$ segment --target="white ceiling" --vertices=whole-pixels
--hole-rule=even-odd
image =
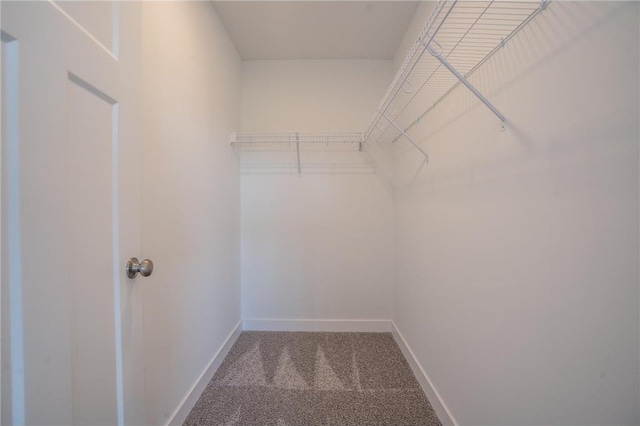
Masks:
[[[413,1],[213,1],[213,5],[243,60],[274,59],[392,59],[413,16],[420,2]]]

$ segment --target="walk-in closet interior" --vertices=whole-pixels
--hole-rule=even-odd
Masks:
[[[639,425],[640,416],[640,3],[633,1],[494,0],[346,1],[153,1],[141,2],[1,1],[2,56],[1,248],[2,425],[440,425]]]

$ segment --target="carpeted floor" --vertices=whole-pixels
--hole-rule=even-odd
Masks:
[[[185,421],[185,425],[293,426],[368,425],[402,426],[417,425],[432,426],[441,424],[418,384],[401,352],[390,333],[351,333],[251,332],[247,331],[242,333]]]

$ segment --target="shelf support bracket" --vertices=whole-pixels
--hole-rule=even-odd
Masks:
[[[301,172],[300,151],[300,146],[299,135],[300,134],[296,133],[296,145],[297,157],[298,173],[300,176]]]
[[[427,45],[427,49],[432,56],[434,57],[458,79],[463,84],[494,114],[500,119],[504,126],[506,119],[502,113],[474,86],[468,81],[466,77],[459,72],[447,59],[442,56],[441,52],[435,51],[431,45]],[[440,45],[435,40],[434,41],[435,45]]]
[[[383,117],[394,127],[401,133],[401,135],[405,137],[416,149],[422,153],[425,158],[425,162],[428,163],[429,159],[429,158],[426,152],[416,143],[412,140],[410,136],[408,136],[404,130],[396,124],[394,120],[387,115],[386,113],[382,113],[382,117]]]

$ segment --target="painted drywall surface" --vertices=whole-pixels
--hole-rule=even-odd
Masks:
[[[393,72],[391,61],[383,60],[294,60],[266,61],[244,61],[242,69],[242,102],[241,127],[243,132],[256,131],[292,131],[325,132],[329,131],[342,132],[361,131],[368,123],[390,81]]]
[[[153,275],[139,282],[144,288],[145,357],[147,424],[163,424],[167,421],[240,319],[240,275],[239,271],[240,199],[239,169],[228,143],[228,133],[239,126],[239,112],[241,61],[209,2],[146,2],[143,6],[143,117],[144,121],[142,206],[143,210],[142,236],[143,252],[135,255],[152,259],[156,265]]]
[[[368,2],[350,1],[326,2],[322,1],[264,2],[241,2],[215,1],[214,7],[228,31],[243,60],[342,59],[391,59],[418,5],[414,1],[392,2]]]
[[[638,424],[639,378],[638,249],[639,32],[638,3],[554,2],[471,78],[507,116],[510,128],[502,134],[493,115],[461,88],[425,118],[422,125],[410,131],[430,155],[430,164],[415,175],[420,158],[404,144],[397,165],[395,322],[459,424]]]
[[[437,4],[437,2],[431,1],[420,1],[415,13],[395,54],[393,59],[394,69],[397,71],[403,63],[409,51],[415,42],[420,33],[423,29],[433,9]]]
[[[391,287],[393,272],[393,196],[389,185],[357,152],[303,153],[302,174],[298,175],[294,157],[286,155],[277,168],[263,168],[272,157],[262,155],[251,159],[251,167],[243,157],[242,188],[242,299],[243,318],[293,319],[389,319],[391,315]],[[335,61],[251,61],[243,63],[242,98],[242,131],[361,131],[366,125],[392,76],[391,61],[339,60]]]

